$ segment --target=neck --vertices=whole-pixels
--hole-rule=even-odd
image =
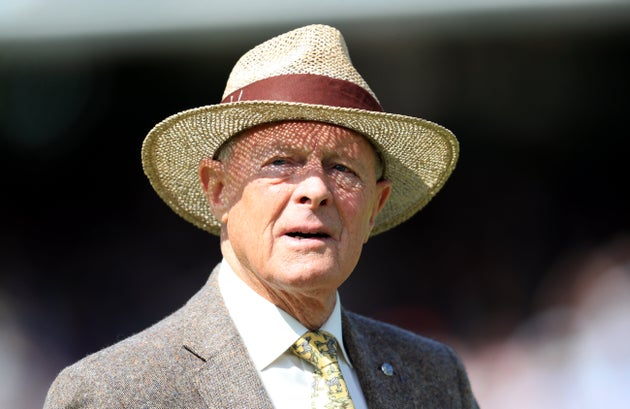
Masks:
[[[289,314],[310,330],[317,330],[328,320],[334,309],[336,301],[336,293],[326,297],[311,297],[306,295],[296,296],[294,294],[273,292],[267,295],[261,294],[264,297]]]

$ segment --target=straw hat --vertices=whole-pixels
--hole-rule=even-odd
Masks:
[[[226,140],[244,130],[259,124],[287,120],[309,120],[335,124],[354,130],[369,139],[380,153],[384,163],[384,177],[393,183],[390,198],[376,219],[372,235],[378,234],[403,222],[420,210],[441,188],[453,170],[458,156],[458,144],[453,134],[445,128],[423,119],[383,112],[375,95],[351,63],[343,36],[334,28],[323,25],[309,25],[275,37],[251,49],[238,60],[229,77],[221,103],[183,111],[167,118],[150,131],[143,143],[142,156],[144,170],[156,192],[180,217],[213,234],[220,234],[220,224],[211,214],[198,177],[198,167],[203,158],[212,156]]]

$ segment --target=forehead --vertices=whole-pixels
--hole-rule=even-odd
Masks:
[[[260,153],[272,151],[303,151],[307,152],[320,151],[324,153],[335,153],[369,161],[375,160],[378,156],[372,144],[362,135],[352,130],[340,126],[318,122],[300,121],[290,121],[275,123],[263,124],[245,131],[230,141],[229,145],[233,153],[251,153],[256,152]]]

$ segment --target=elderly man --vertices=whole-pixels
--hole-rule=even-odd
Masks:
[[[354,270],[365,241],[413,216],[439,190],[452,171],[457,157],[457,141],[449,131],[425,120],[383,112],[375,96],[351,64],[341,33],[328,26],[312,25],[280,35],[252,49],[239,60],[230,75],[222,103],[181,112],[156,125],[143,144],[143,167],[155,190],[176,213],[197,226],[220,237],[223,261],[214,269],[207,284],[184,307],[147,330],[92,355],[64,370],[53,383],[44,406],[48,408],[271,408],[477,408],[465,371],[455,353],[445,345],[346,311],[341,306],[337,290]]]

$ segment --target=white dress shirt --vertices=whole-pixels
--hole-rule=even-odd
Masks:
[[[249,353],[250,357],[275,408],[286,409],[311,408],[311,400],[313,376],[313,367],[287,350],[302,335],[308,331],[300,322],[258,294],[243,282],[234,272],[227,262],[223,260],[220,267],[218,281],[220,290],[230,315]],[[340,367],[356,409],[368,409],[355,371],[343,346],[340,303],[338,294],[333,312],[320,329],[333,334],[339,343],[339,358]]]

